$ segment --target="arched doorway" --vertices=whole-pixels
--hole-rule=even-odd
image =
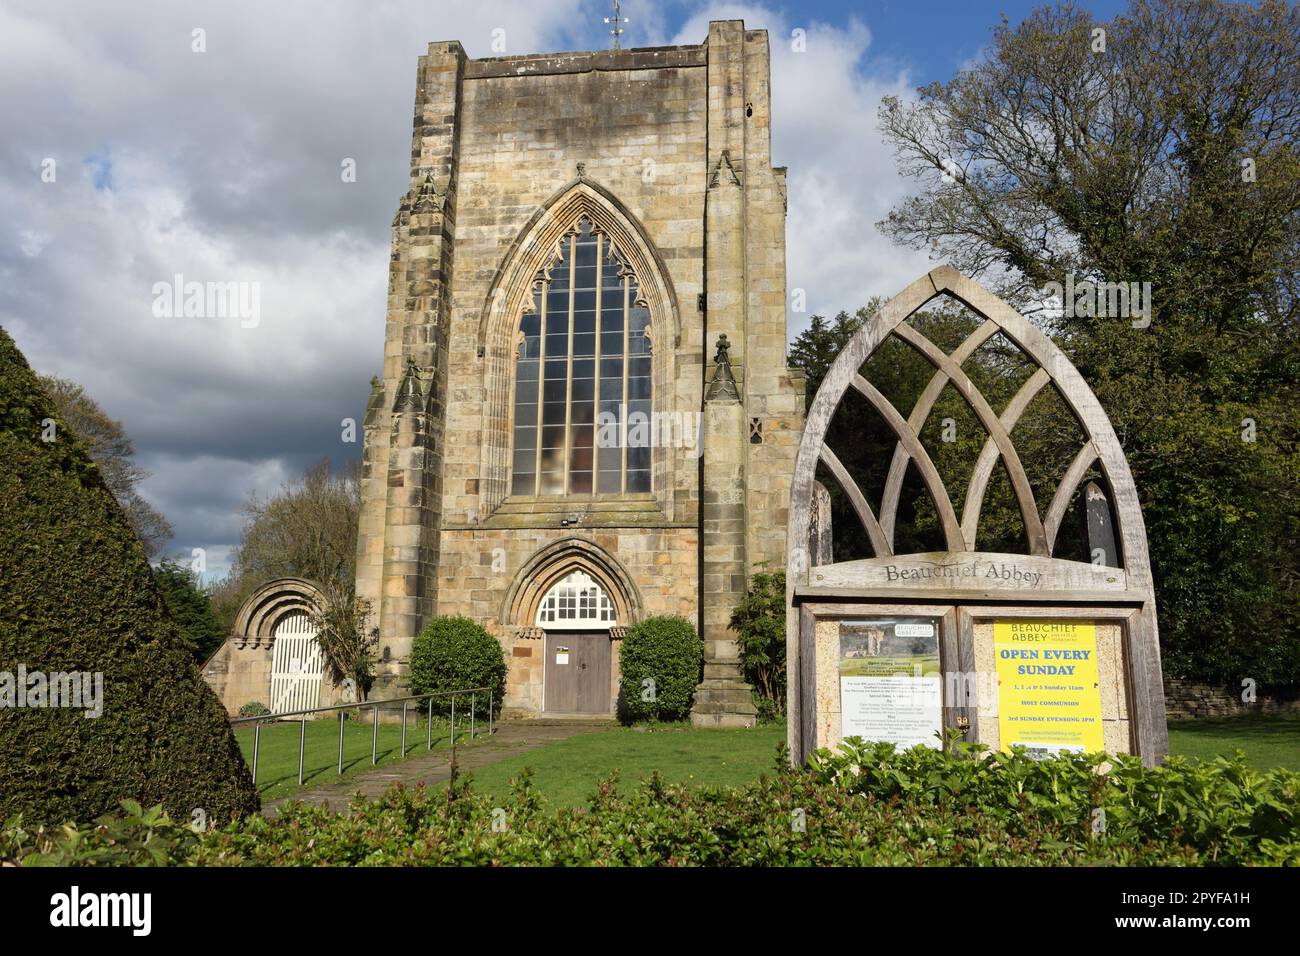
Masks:
[[[555,583],[539,603],[535,625],[544,633],[543,712],[550,714],[608,714],[612,709],[612,657],[610,629],[617,624],[614,603],[599,582],[577,567]]]
[[[324,670],[324,657],[316,638],[316,629],[306,611],[299,610],[287,613],[277,621],[273,629],[273,656],[270,691],[270,708],[273,714],[315,708],[319,705],[321,678]]]

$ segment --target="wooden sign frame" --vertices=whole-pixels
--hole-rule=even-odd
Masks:
[[[817,712],[819,673],[816,621],[853,615],[853,606],[892,607],[896,615],[915,605],[950,607],[959,622],[958,656],[972,668],[972,621],[1001,615],[1122,621],[1124,677],[1132,749],[1149,765],[1163,760],[1168,748],[1156,612],[1145,529],[1129,465],[1113,428],[1091,389],[1057,346],[1007,303],[947,265],[920,277],[874,314],[850,340],[830,368],[809,409],[794,469],[787,543],[787,690],[791,760],[801,764],[816,748],[838,744]],[[1054,385],[1083,430],[1085,441],[1062,477],[1045,515],[1041,515],[1010,433],[1034,397],[1049,383]],[[850,387],[868,401],[895,433],[897,443],[877,515],[825,439],[832,417]],[[989,435],[974,468],[960,517],[919,435],[942,390],[950,384],[962,395]],[[1053,557],[1057,533],[1080,484],[1095,464],[1112,491],[1120,567],[1101,566]],[[823,464],[849,499],[876,556],[870,559],[814,565],[809,547],[817,466]],[[891,335],[910,345],[934,367],[934,375],[906,419],[858,370]],[[980,345],[1000,332],[1038,367],[1000,414],[994,412],[961,367]],[[975,550],[981,508],[988,482],[998,461],[1004,464],[1026,528],[1029,554],[986,553]],[[893,549],[895,521],[903,477],[913,463],[935,505],[947,550],[924,554],[896,554]],[[983,321],[953,353],[945,353],[906,321],[929,302],[943,294],[960,301]],[[945,701],[945,725],[961,716],[975,716],[975,701]]]

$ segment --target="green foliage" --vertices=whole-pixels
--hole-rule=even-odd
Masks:
[[[253,701],[245,704],[240,707],[238,713],[238,717],[254,717],[267,715],[272,713],[266,705],[258,701]]]
[[[648,617],[628,628],[620,650],[620,681],[619,712],[622,719],[629,722],[640,720],[681,720],[689,715],[695,689],[700,680],[703,645],[692,624],[679,616]]]
[[[786,694],[786,586],[785,571],[771,573],[756,573],[751,579],[746,595],[733,611],[730,625],[737,633],[741,661],[745,679],[756,689],[760,714],[768,720],[784,714]]]
[[[30,671],[102,673],[102,716],[88,719],[81,708],[0,709],[0,816],[22,813],[29,826],[63,820],[87,821],[116,808],[123,799],[162,805],[183,819],[200,807],[214,821],[257,810],[258,800],[221,704],[203,681],[166,611],[142,544],[81,443],[61,422],[52,441],[42,440],[45,420],[55,418],[53,406],[10,337],[0,329],[0,581],[0,671],[13,673],[21,663]]]
[[[884,803],[899,801],[924,813],[958,804],[997,820],[1012,841],[1047,822],[1075,845],[1085,841],[1112,846],[1158,842],[1195,851],[1201,864],[1242,865],[1257,863],[1300,865],[1300,775],[1281,768],[1261,773],[1247,767],[1243,753],[1206,762],[1171,756],[1162,767],[1145,768],[1138,757],[1123,755],[1061,755],[1049,760],[1034,760],[1018,747],[1014,753],[989,753],[984,745],[957,743],[958,757],[921,747],[898,754],[892,744],[868,743],[852,737],[837,755],[824,750],[815,754],[810,766],[820,779],[837,782],[849,791]]]
[[[1295,684],[1300,677],[1300,427],[1300,271],[1300,115],[1292,108],[1300,93],[1300,9],[1285,3],[1238,4],[1216,0],[1131,0],[1123,14],[1104,24],[1073,3],[1041,7],[1018,23],[997,25],[986,53],[946,83],[926,85],[912,102],[885,98],[881,126],[920,191],[894,209],[880,228],[900,243],[932,250],[968,275],[984,276],[1015,304],[1038,310],[1046,283],[1097,281],[1151,283],[1149,327],[1126,317],[1037,316],[1092,386],[1123,444],[1143,506],[1159,612],[1165,673],[1223,683]],[[1052,433],[1027,434],[1023,422],[1013,434],[1022,462],[1055,461]],[[994,524],[990,542],[1006,540],[1016,523],[1006,495],[991,489],[984,516]],[[1054,487],[1045,469],[1034,489],[1041,499]],[[1093,50],[1093,29],[1105,28],[1105,54]]]
[[[1198,766],[1177,760],[1151,771],[1132,758],[1113,758],[1107,773],[1098,773],[1098,758],[1072,757],[1037,762],[1022,754],[955,757],[921,747],[900,755],[890,746],[850,745],[840,757],[821,752],[809,770],[791,770],[780,753],[774,773],[747,787],[690,788],[651,776],[633,793],[620,791],[616,774],[596,787],[585,807],[552,807],[537,793],[527,769],[513,781],[510,795],[478,793],[467,777],[443,792],[394,786],[376,800],[355,800],[346,814],[313,804],[288,804],[273,821],[258,816],[202,834],[132,807],[125,817],[86,827],[29,832],[16,820],[0,833],[0,855],[26,865],[115,863],[226,866],[476,866],[529,865],[669,866],[1076,865],[1174,866],[1300,863],[1299,776],[1286,771],[1252,772],[1237,758]]]
[[[351,585],[345,586],[335,584],[327,587],[325,607],[309,615],[317,631],[316,636],[332,678],[337,685],[351,680],[356,694],[356,702],[367,699],[374,677],[375,650],[378,644],[378,627],[372,624],[372,605],[369,600],[358,597]]]
[[[413,643],[410,662],[410,682],[413,695],[485,687],[491,689],[493,700],[498,707],[504,696],[506,668],[503,651],[499,642],[484,627],[464,616],[439,616],[431,619]],[[434,712],[449,713],[452,699],[448,696],[433,700]],[[462,712],[469,707],[469,700],[457,698],[457,709]]]
[[[197,573],[173,561],[165,560],[154,570],[155,580],[168,614],[177,627],[178,634],[186,650],[200,666],[220,647],[227,635],[226,629],[213,608],[210,598],[200,587]]]
[[[350,589],[354,586],[357,535],[360,505],[359,463],[355,463],[335,472],[327,458],[309,467],[301,478],[286,482],[277,493],[264,500],[253,493],[243,507],[245,520],[239,545],[231,554],[232,570],[213,590],[213,602],[227,627],[232,625],[242,603],[257,588],[274,578],[297,577],[316,582],[327,589]]]

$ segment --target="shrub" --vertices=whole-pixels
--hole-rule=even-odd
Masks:
[[[639,720],[678,720],[688,717],[696,687],[700,682],[703,645],[693,626],[683,618],[676,616],[659,616],[648,618],[629,627],[620,649],[620,681],[619,714],[627,723]]]
[[[745,679],[754,687],[760,719],[775,719],[784,713],[786,697],[786,582],[784,570],[773,573],[761,573],[753,575],[745,597],[733,611],[730,627],[737,632],[741,663]]]
[[[163,560],[155,570],[155,579],[168,614],[176,626],[185,648],[198,665],[202,665],[220,648],[228,633],[212,606],[210,597],[201,587],[197,573],[171,560]]]
[[[254,701],[245,704],[240,707],[238,713],[238,717],[256,717],[268,715],[272,712],[262,702]]]
[[[28,824],[93,819],[131,798],[146,806],[160,804],[182,820],[201,807],[211,822],[255,811],[260,804],[223,707],[205,683],[166,611],[142,545],[82,444],[54,414],[53,406],[10,337],[0,329],[0,582],[0,671],[14,673],[20,663],[29,671],[102,674],[102,716],[89,720],[79,708],[0,709],[0,818],[21,813]]]
[[[469,618],[461,616],[440,616],[432,618],[413,643],[410,664],[411,693],[416,694],[443,692],[482,687],[491,688],[494,705],[498,707],[504,696],[506,668],[503,650],[499,642],[483,627]],[[433,700],[434,712],[448,713],[452,707],[450,695]],[[457,711],[468,710],[470,700],[457,698]],[[483,707],[486,702],[479,699],[476,706]]]
[[[585,811],[550,807],[523,773],[510,796],[479,794],[464,780],[447,790],[393,787],[376,799],[356,799],[346,814],[308,803],[289,803],[273,821],[258,816],[202,834],[137,806],[88,828],[32,830],[13,820],[0,834],[0,856],[30,865],[223,865],[227,866],[488,865],[788,866],[939,865],[1152,866],[1300,864],[1299,775],[1283,770],[1251,772],[1240,757],[1194,765],[1182,760],[1152,771],[1133,759],[1120,759],[1107,775],[1098,775],[1093,757],[1038,761],[1019,753],[972,760],[922,748],[900,755],[889,745],[853,748],[835,759],[823,752],[813,770],[780,769],[744,788],[667,785],[656,773],[631,792],[623,792],[609,780],[596,784]],[[1095,827],[1096,808],[1105,810],[1105,827]]]

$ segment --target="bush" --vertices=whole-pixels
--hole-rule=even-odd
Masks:
[[[745,679],[754,687],[760,720],[770,721],[784,714],[786,698],[786,582],[784,570],[773,573],[761,573],[753,575],[745,597],[733,611],[730,627],[737,632],[740,658]]]
[[[185,649],[200,667],[220,648],[229,633],[214,609],[209,595],[202,589],[197,573],[171,560],[163,560],[155,570],[155,579],[169,617],[174,621]]]
[[[598,783],[584,811],[549,807],[523,772],[508,798],[476,793],[466,778],[447,790],[393,787],[375,800],[356,799],[346,814],[308,803],[289,803],[273,821],[258,816],[203,834],[135,806],[90,828],[31,830],[14,820],[0,835],[0,857],[31,865],[200,865],[255,866],[637,865],[780,866],[946,865],[1149,866],[1300,864],[1300,775],[1283,770],[1252,772],[1241,757],[1197,764],[1177,759],[1154,771],[1129,758],[1114,758],[1111,772],[1099,775],[1095,758],[1071,757],[1039,762],[1019,753],[972,760],[922,748],[898,755],[889,745],[849,748],[839,758],[823,753],[810,771],[783,767],[747,787],[694,788],[666,784],[656,773],[628,794],[610,780]],[[1095,827],[1096,809],[1105,810],[1105,827]]]
[[[66,428],[10,337],[0,329],[0,581],[0,672],[14,673],[20,663],[29,671],[102,674],[102,716],[88,720],[82,708],[56,707],[0,711],[0,818],[20,813],[28,824],[93,819],[131,798],[146,806],[160,804],[184,820],[200,807],[212,822],[256,811],[260,803],[221,704],[205,683],[166,611],[142,544],[80,441]]]
[[[506,668],[503,650],[499,642],[483,627],[469,618],[461,616],[442,616],[431,619],[413,643],[410,662],[411,693],[422,694],[484,687],[491,688],[494,706],[499,706],[504,697]],[[450,695],[433,700],[434,712],[448,713],[452,707]],[[457,712],[468,711],[470,700],[457,697]],[[482,707],[486,702],[478,699],[477,706]]]
[[[623,721],[684,719],[689,715],[695,689],[700,682],[703,645],[693,626],[683,618],[675,616],[659,616],[648,618],[629,627],[620,649],[620,680],[619,713]]]
[[[256,717],[268,715],[272,712],[262,702],[254,701],[245,704],[239,708],[238,717]]]

